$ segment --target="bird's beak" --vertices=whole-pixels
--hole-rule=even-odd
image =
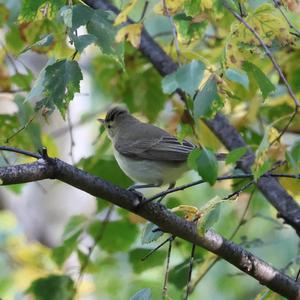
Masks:
[[[100,118],[96,119],[103,125],[105,124],[105,120]]]

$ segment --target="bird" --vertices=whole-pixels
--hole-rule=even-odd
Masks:
[[[194,144],[186,140],[180,141],[174,136],[170,134],[166,131],[154,125],[142,122],[129,113],[127,109],[118,106],[110,109],[107,113],[104,119],[97,119],[103,124],[112,143],[114,156],[119,166],[127,176],[137,183],[130,187],[129,190],[134,191],[141,188],[159,187],[164,185],[168,185],[168,189],[172,189],[175,185],[177,180],[189,169],[187,164],[188,156],[196,147]]]

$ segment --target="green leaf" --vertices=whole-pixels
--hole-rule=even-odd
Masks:
[[[81,233],[87,221],[87,217],[84,215],[75,215],[70,218],[67,224],[64,229],[63,236],[62,236],[64,240],[71,238],[73,236],[79,234],[77,233]]]
[[[131,179],[126,176],[120,168],[115,159],[110,160],[98,159],[98,157],[97,152],[96,154],[88,158],[83,159],[79,162],[79,166],[83,168],[86,171],[96,176],[98,176],[112,183],[120,186],[126,188],[131,185],[133,183]]]
[[[230,152],[226,157],[225,163],[228,164],[235,164],[247,151],[247,147],[239,147],[241,148],[237,148],[231,151]]]
[[[223,102],[219,96],[217,91],[217,87],[216,80],[214,76],[211,76],[205,84],[204,86],[197,94],[194,101],[194,117],[197,118],[204,117],[208,118],[212,118],[215,114],[218,111],[224,106]]]
[[[65,4],[65,0],[50,0],[52,1],[46,0],[23,0],[22,2],[22,6],[20,15],[22,19],[26,21],[30,21],[34,19],[37,15],[42,7],[43,7],[47,4],[48,5],[47,10],[49,13],[50,17],[56,16],[56,12]]]
[[[73,280],[69,276],[63,275],[50,275],[50,276],[38,279],[32,282],[30,287],[28,288],[26,292],[34,295],[36,300],[72,300],[75,293],[75,288]]]
[[[26,20],[30,20],[34,19],[40,6],[46,2],[46,0],[24,0],[22,1],[21,16]]]
[[[141,290],[140,290],[131,297],[130,300],[152,300],[152,296],[151,289],[149,288],[145,288]]]
[[[52,249],[52,257],[56,264],[61,268],[64,263],[77,247],[77,239],[79,238],[80,234],[81,233],[76,233],[78,234],[74,235],[70,238],[64,241],[63,244]]]
[[[300,139],[293,144],[291,151],[286,151],[286,159],[290,167],[292,167],[293,170],[296,176],[297,175],[300,173]]]
[[[188,165],[189,163],[191,167],[195,169],[195,165],[196,163],[196,168],[199,174],[202,178],[205,181],[211,184],[212,185],[214,184],[217,178],[218,174],[218,163],[215,155],[211,150],[204,148],[202,149],[196,149],[192,151],[191,158],[189,155],[188,161]]]
[[[191,63],[185,65],[179,68],[173,73],[165,77],[162,82],[162,85],[164,93],[172,93],[178,88],[186,92],[191,96],[193,96],[199,85],[203,77],[205,66],[201,61],[192,60]]]
[[[295,142],[292,147],[291,151],[291,155],[297,164],[298,163],[300,162],[300,140],[299,140]]]
[[[189,259],[188,259],[183,262],[170,269],[169,278],[170,283],[174,284],[177,288],[181,290],[182,289],[186,286],[188,280],[189,264]]]
[[[162,250],[158,250],[154,252],[151,256],[145,260],[140,260],[149,253],[152,249],[136,248],[138,249],[131,250],[129,253],[129,261],[131,264],[135,273],[141,273],[145,271],[154,267],[161,266],[163,263],[166,257],[166,251]]]
[[[86,5],[81,4],[77,4],[71,7],[70,6],[66,6],[62,7],[59,13],[59,15],[65,25],[73,32],[81,26],[85,26],[91,19],[94,15],[95,14],[95,10]]]
[[[83,252],[79,249],[77,249],[76,253],[81,266],[82,268],[83,266],[85,267],[84,270],[85,273],[94,273],[98,271],[98,265],[97,265],[93,262],[92,262],[91,258],[88,254]]]
[[[255,166],[251,168],[252,171],[254,176],[254,180],[257,180],[264,174],[268,171],[269,171],[272,166],[272,163],[268,160],[267,160],[262,163],[262,164]]]
[[[217,207],[202,217],[201,218],[199,223],[198,224],[198,231],[199,235],[204,236],[206,231],[210,228],[218,221],[220,214],[220,208],[219,206]]]
[[[160,87],[161,81],[161,77],[157,71],[153,67],[145,68],[144,59],[135,53],[131,47],[127,52],[127,57],[131,57],[131,63],[129,68],[127,68],[125,73],[119,63],[113,58],[106,56],[99,56],[94,58],[92,65],[92,72],[91,76],[93,80],[93,86],[97,93],[101,93],[107,100],[121,99],[132,113],[142,111],[144,115],[148,118],[149,122],[154,122],[159,114],[162,110],[165,104],[167,97],[162,91]]]
[[[234,69],[230,68],[229,68],[225,70],[225,75],[228,79],[241,85],[246,89],[248,90],[249,88],[249,81],[247,73],[241,70]]]
[[[72,8],[69,6],[64,6],[60,11],[60,17],[62,18],[63,22],[67,27],[72,28]]]
[[[190,16],[188,16],[184,14],[178,14],[174,16],[174,20],[180,40],[184,43],[189,43],[194,41],[197,39],[199,40],[205,31],[208,25],[207,21],[198,22],[194,22],[194,19]]]
[[[198,170],[199,175],[206,181],[208,182],[212,185],[214,184],[217,178],[218,174],[218,163],[215,155],[211,150],[203,148],[201,151],[199,156],[197,160]]]
[[[133,224],[126,220],[122,220],[118,221],[114,221],[107,223],[104,232],[102,239],[98,243],[101,247],[104,250],[111,253],[122,251],[127,251],[130,247],[135,241],[138,235],[139,231],[137,225]],[[91,235],[95,238],[97,238],[99,230],[101,230],[102,224],[101,222],[96,222],[91,225],[89,231]]]
[[[96,39],[95,43],[98,45],[102,52],[104,54],[112,57],[122,65],[123,65],[124,47],[123,43],[116,43],[115,36],[119,28],[113,25],[112,18],[110,14],[102,10],[97,10],[87,25],[87,30],[89,34],[93,35]]]
[[[220,204],[224,202],[229,203],[230,203],[230,200],[225,200],[221,199],[218,195],[207,202],[204,206],[200,208],[201,217],[198,222],[197,225],[197,230],[199,234],[199,235],[204,236],[205,232],[217,222],[219,218],[220,214]]]
[[[265,74],[262,72],[260,68],[259,68],[255,65],[247,61],[243,63],[243,68],[248,74],[253,76],[253,77],[260,89],[262,93],[263,98],[266,99],[271,92],[275,90],[275,87]]]
[[[52,44],[54,40],[54,38],[53,34],[49,34],[45,36],[40,40],[29,46],[22,50],[20,54],[21,54],[29,50],[34,47],[43,47],[48,46]]]
[[[17,94],[14,100],[14,101],[17,105],[19,109],[18,112],[18,117],[20,124],[20,126],[26,127],[25,131],[18,134],[18,140],[21,140],[20,135],[23,135],[32,145],[36,152],[36,149],[40,149],[42,145],[41,128],[39,123],[38,123],[34,120],[32,120],[34,113],[32,106],[27,102],[25,102],[23,97]]]
[[[82,74],[79,66],[77,61],[60,60],[51,65],[49,65],[46,67],[44,75],[42,79],[42,91],[41,95],[42,99],[36,105],[36,109],[43,109],[47,113],[52,112],[56,106],[59,110],[63,118],[65,118],[66,111],[68,107],[70,101],[73,99],[75,92],[79,92],[80,88],[79,84],[82,79]]]
[[[86,5],[78,4],[76,5],[74,5],[72,9],[72,30],[74,30],[78,28],[87,24],[91,19],[94,16],[95,10]]]
[[[197,148],[193,150],[189,153],[187,163],[189,168],[194,170],[197,171],[198,171],[198,167],[197,160],[200,155],[200,152],[201,150]]]
[[[201,0],[185,0],[184,3],[184,9],[186,14],[193,17],[198,16],[201,11]]]
[[[62,266],[62,265],[75,249],[77,246],[77,240],[82,233],[87,220],[87,217],[83,215],[78,215],[70,218],[66,226],[65,227],[63,235],[63,244],[53,249],[52,255],[55,262],[56,262],[58,266]]]
[[[48,66],[53,64],[55,62],[54,59],[49,59],[45,66],[40,72],[31,90],[28,94],[25,100],[28,101],[38,101],[42,99],[43,97],[44,86],[45,78],[45,71]]]
[[[73,43],[74,42],[75,49],[80,53],[82,53],[85,48],[91,44],[96,42],[96,40],[97,40],[95,36],[88,34],[79,36],[74,35],[72,38]]]
[[[31,89],[31,85],[33,78],[33,74],[30,72],[26,74],[22,74],[18,73],[14,74],[11,78],[12,83],[16,84],[19,87],[24,90],[29,90]]]
[[[145,244],[150,243],[157,240],[164,234],[159,228],[157,225],[150,222],[148,222],[142,235],[141,240],[142,244]]]
[[[255,181],[256,180],[270,169],[272,164],[267,154],[268,149],[270,145],[269,136],[272,132],[273,128],[271,124],[265,128],[265,130],[264,135],[256,151],[255,156],[256,156],[254,164],[251,167],[254,177]]]

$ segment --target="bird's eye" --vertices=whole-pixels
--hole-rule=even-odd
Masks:
[[[112,126],[111,125],[108,125],[106,126],[110,129]]]

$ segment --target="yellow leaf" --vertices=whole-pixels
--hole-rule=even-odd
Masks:
[[[128,2],[124,8],[118,15],[115,20],[114,25],[119,25],[127,21],[128,15],[133,8],[136,4],[139,1],[137,0],[132,0]]]
[[[211,9],[213,4],[212,1],[213,0],[202,0],[201,2],[201,6],[202,10],[207,9]]]
[[[215,208],[221,203],[224,202],[228,202],[228,200],[225,200],[219,197],[220,196],[216,196],[210,200],[200,209],[201,215],[205,215],[207,214]]]
[[[294,37],[289,32],[289,28],[287,23],[273,6],[269,4],[262,4],[254,12],[249,14],[246,18],[246,20],[249,24],[260,36],[267,46],[271,46],[274,40],[285,46],[293,43]],[[227,41],[225,51],[227,65],[230,66],[241,67],[244,60],[253,61],[258,56],[260,55],[262,50],[259,42],[245,26],[237,21],[231,28],[231,33]]]
[[[121,28],[118,32],[115,38],[116,42],[120,42],[126,40],[127,40],[136,48],[138,48],[140,44],[141,36],[142,24],[140,23],[136,23],[138,24],[131,24]]]
[[[183,5],[185,0],[165,0],[166,2],[166,6],[170,15],[174,15],[175,14],[179,11],[182,10]],[[163,1],[161,0],[160,2],[155,5],[153,9],[156,14],[165,15],[166,13],[165,11],[164,13]]]
[[[129,213],[129,214],[128,218],[131,223],[136,224],[142,224],[146,223],[146,220],[142,217],[133,213]]]
[[[280,178],[279,180],[281,185],[285,188],[290,195],[299,203],[300,203],[300,196],[299,183],[299,179],[285,178]]]
[[[271,127],[268,132],[268,137],[269,143],[270,143],[276,139],[277,137],[278,139],[279,133],[274,127]]]
[[[187,219],[189,221],[193,221],[194,219],[199,217],[199,211],[197,207],[186,205],[180,205],[170,210],[173,212],[180,212],[184,213],[185,219]]]
[[[276,160],[285,160],[286,146],[277,141],[269,148],[268,152],[268,156],[273,159]]]
[[[13,230],[16,230],[17,226],[18,225],[17,220],[14,214],[7,210],[4,210],[0,212],[0,224],[1,232],[4,234],[8,233]]]

